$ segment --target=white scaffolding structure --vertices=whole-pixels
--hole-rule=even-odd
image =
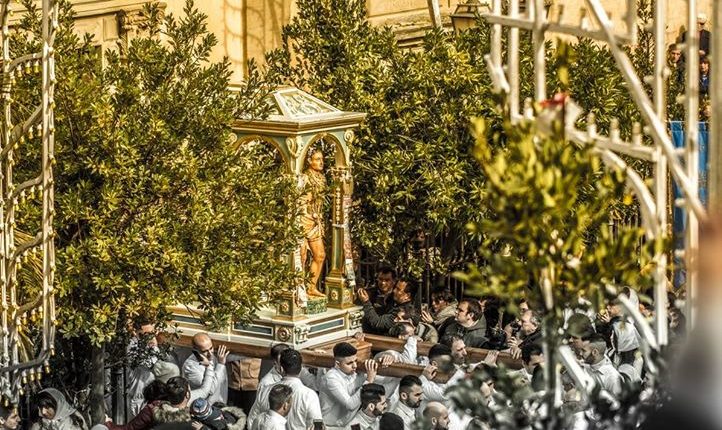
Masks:
[[[502,0],[494,0],[491,12],[482,15],[492,26],[492,51],[485,59],[497,91],[506,92],[512,121],[531,119],[534,114],[532,109],[521,110],[519,60],[519,31],[530,31],[533,44],[535,99],[538,103],[547,98],[546,91],[545,56],[544,42],[548,33],[558,33],[591,39],[608,45],[630,93],[640,112],[644,123],[635,125],[631,141],[624,141],[614,119],[608,135],[599,134],[592,116],[587,117],[587,130],[579,130],[571,120],[565,126],[566,136],[579,143],[593,145],[608,168],[627,170],[627,187],[638,197],[643,227],[648,239],[653,240],[668,236],[667,203],[667,180],[669,171],[684,195],[673,204],[687,209],[688,216],[685,234],[685,251],[679,256],[684,258],[687,270],[687,300],[688,322],[694,324],[698,281],[694,261],[698,246],[698,223],[708,216],[698,196],[698,105],[699,71],[698,36],[696,31],[697,11],[696,0],[688,0],[686,49],[687,85],[683,102],[686,108],[686,144],[684,149],[675,149],[667,129],[665,101],[666,80],[670,73],[666,63],[665,34],[666,2],[656,0],[652,29],[656,46],[654,75],[639,77],[622,45],[637,43],[637,11],[636,0],[618,0],[626,4],[625,27],[623,32],[616,31],[600,0],[586,0],[581,21],[576,25],[567,24],[564,19],[565,10],[561,0],[554,3],[549,14],[542,0],[527,0],[525,12],[520,11],[519,0],[508,0],[508,13],[502,13]],[[667,345],[666,278],[667,256],[662,252],[654,256],[656,267],[654,275],[656,316],[654,327],[655,338],[653,347]],[[647,161],[654,166],[654,186],[648,187],[638,173],[628,166],[618,154]],[[506,62],[502,58],[502,31],[506,27],[509,31]],[[641,82],[651,85],[653,93],[651,100]],[[644,133],[652,138],[653,145],[645,145],[642,138]],[[552,22],[547,16],[556,16]]]
[[[54,114],[55,64],[53,44],[58,24],[58,9],[54,0],[42,0],[42,36],[41,51],[11,59],[9,17],[12,13],[10,0],[0,0],[0,18],[2,25],[0,40],[2,47],[2,83],[1,100],[3,108],[2,134],[0,148],[0,299],[2,332],[0,336],[0,392],[6,401],[15,401],[27,382],[40,378],[44,368],[49,372],[48,361],[54,350],[55,319],[54,292],[53,288],[55,264],[53,238],[54,191],[53,176],[54,152]],[[28,117],[20,118],[13,108],[15,85],[33,74],[41,74],[41,96],[39,103]],[[13,169],[22,150],[33,145],[41,145],[41,167],[36,176],[18,184],[14,183]],[[42,278],[39,292],[29,297],[26,291],[19,291],[18,274],[21,264],[29,258],[40,262]],[[16,233],[16,214],[25,207],[35,204],[39,198],[42,206],[38,231],[30,234],[26,240]]]

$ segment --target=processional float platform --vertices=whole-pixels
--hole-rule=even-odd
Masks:
[[[173,315],[172,319],[177,326],[180,337],[191,336],[200,332],[206,332],[214,340],[235,344],[264,347],[268,347],[280,343],[285,343],[296,349],[304,349],[313,348],[350,337],[361,331],[361,323],[363,312],[361,306],[354,306],[344,309],[327,309],[326,311],[292,320],[278,316],[276,307],[262,308],[249,324],[233,323],[222,331],[212,331],[202,323],[203,311],[191,306],[174,306],[169,309]]]

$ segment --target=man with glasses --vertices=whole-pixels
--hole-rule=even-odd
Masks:
[[[197,333],[193,338],[193,349],[192,353],[184,363],[182,369],[184,377],[188,380],[191,390],[201,387],[205,371],[205,367],[201,362],[204,358],[210,361],[215,370],[215,382],[212,386],[211,393],[207,399],[211,405],[217,402],[227,403],[228,381],[226,367],[226,362],[229,352],[225,346],[221,345],[218,350],[217,354],[214,354],[214,347],[211,338],[205,333]]]

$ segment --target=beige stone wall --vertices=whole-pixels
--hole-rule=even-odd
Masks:
[[[229,59],[233,72],[232,81],[237,82],[242,79],[247,61],[251,58],[262,59],[265,52],[281,45],[281,26],[288,23],[295,10],[295,0],[196,0],[196,6],[209,16],[209,28],[217,37],[219,42],[212,55],[212,60],[219,60],[225,56]],[[135,14],[146,0],[73,0],[78,17],[77,27],[79,31],[93,34],[97,44],[106,48],[112,48],[124,34],[132,34]],[[370,21],[377,25],[391,25],[396,29],[401,42],[413,42],[431,25],[426,0],[366,0]],[[669,13],[667,29],[668,43],[672,42],[684,31],[686,0],[660,0],[667,2]],[[553,0],[552,17],[559,14],[559,3],[564,5],[563,21],[578,23],[586,0]],[[612,15],[620,30],[624,29],[622,18],[625,0],[602,0],[605,7]],[[163,0],[166,11],[177,16],[181,15],[186,0]],[[458,0],[439,0],[442,13],[448,22],[448,16],[454,9]],[[712,0],[698,0],[700,9],[711,17]],[[127,17],[119,20],[119,14]]]

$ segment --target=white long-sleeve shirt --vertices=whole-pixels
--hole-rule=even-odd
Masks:
[[[191,404],[195,400],[199,398],[207,399],[213,392],[216,381],[215,369],[210,365],[205,367],[204,366],[204,371],[203,378],[201,386],[191,390],[190,397],[188,404]]]
[[[283,378],[274,365],[271,370],[262,377],[259,382],[257,388],[257,392],[260,392],[265,387],[277,384]],[[315,391],[317,390],[316,375],[312,374],[306,367],[303,367],[299,376],[301,382],[309,388]]]
[[[371,417],[361,410],[360,409],[346,427],[346,430],[351,430],[351,426],[357,424],[360,426],[360,430],[378,430],[379,421],[377,417]]]
[[[328,371],[325,376],[319,387],[320,399],[324,422],[326,426],[339,427],[343,428],[350,422],[354,415],[361,405],[360,390],[365,381],[365,376],[359,374],[347,375],[337,368],[333,368]]]
[[[416,415],[417,409],[412,408],[403,403],[404,402],[399,401],[389,412],[396,414],[403,420],[404,424],[404,430],[414,430],[414,424],[417,418]]]
[[[383,351],[383,352],[376,354],[375,358],[378,359],[384,355],[392,355],[395,359],[396,362],[411,364],[417,364],[417,345],[418,339],[412,336],[408,338],[404,346],[404,350],[400,353],[394,350]],[[374,382],[383,386],[384,386],[389,408],[390,409],[395,405],[398,400],[398,387],[401,379],[396,377],[388,376],[377,376]]]
[[[298,377],[286,376],[277,383],[291,387],[292,391],[290,411],[286,418],[287,420],[286,428],[289,430],[302,430],[312,428],[315,420],[323,420],[322,416],[319,398],[315,391],[305,386]],[[253,429],[255,424],[260,418],[262,414],[270,410],[268,399],[271,390],[274,385],[265,386],[262,391],[259,390],[256,400],[248,416],[248,427]]]
[[[612,394],[616,395],[621,392],[621,377],[609,358],[605,356],[600,362],[588,366],[587,370],[594,380],[601,385],[601,388]]]
[[[287,419],[279,414],[275,411],[269,411],[264,413],[263,413],[250,429],[253,430],[286,430],[287,424]]]
[[[465,377],[466,374],[463,369],[458,369],[449,379],[446,383],[442,384],[429,380],[423,375],[419,376],[422,383],[423,399],[421,409],[422,411],[428,402],[435,401],[440,402],[447,406],[447,408],[451,408],[453,404],[450,399],[446,396],[445,392],[449,386],[453,386],[457,382]]]
[[[214,356],[210,365],[214,367],[215,379],[210,391],[212,393],[207,399],[210,404],[218,402],[227,403],[228,382],[226,366],[217,362]],[[192,353],[186,360],[183,365],[182,374],[188,381],[192,390],[200,388],[203,384],[203,379],[205,372],[205,368]]]

